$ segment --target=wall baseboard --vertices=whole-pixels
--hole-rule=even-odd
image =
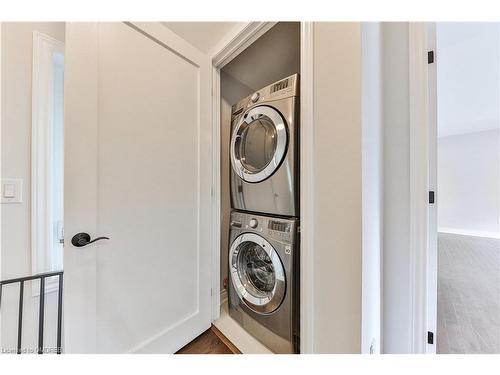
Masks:
[[[439,233],[458,234],[458,235],[471,236],[486,238],[500,239],[500,232],[491,232],[475,231],[471,231],[453,228],[441,228],[441,227],[437,229]]]

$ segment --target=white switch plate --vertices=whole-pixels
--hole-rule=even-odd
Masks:
[[[1,179],[1,203],[22,203],[22,193],[23,179]]]
[[[4,185],[4,190],[3,194],[4,198],[15,198],[16,185],[15,184],[7,183],[5,184]]]

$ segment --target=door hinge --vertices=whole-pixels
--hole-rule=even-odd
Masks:
[[[435,192],[433,191],[429,191],[429,204],[434,204],[435,202]]]
[[[428,64],[430,64],[434,63],[435,58],[435,54],[433,50],[429,51],[428,52]]]
[[[427,334],[427,343],[430,344],[434,344],[434,333],[430,331],[428,331]]]

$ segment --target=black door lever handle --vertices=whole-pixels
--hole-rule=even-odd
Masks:
[[[108,240],[110,239],[107,237],[98,237],[92,240],[91,239],[90,235],[87,233],[81,232],[83,233],[78,233],[74,235],[71,241],[72,245],[76,247],[82,247],[90,244],[97,241],[105,239]]]

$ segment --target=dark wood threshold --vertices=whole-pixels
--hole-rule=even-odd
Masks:
[[[210,328],[195,339],[179,350],[176,354],[241,354],[241,351],[219,330],[213,325]]]
[[[233,354],[242,354],[242,353],[226,336],[216,327],[212,324],[211,329],[218,338],[230,349]]]

